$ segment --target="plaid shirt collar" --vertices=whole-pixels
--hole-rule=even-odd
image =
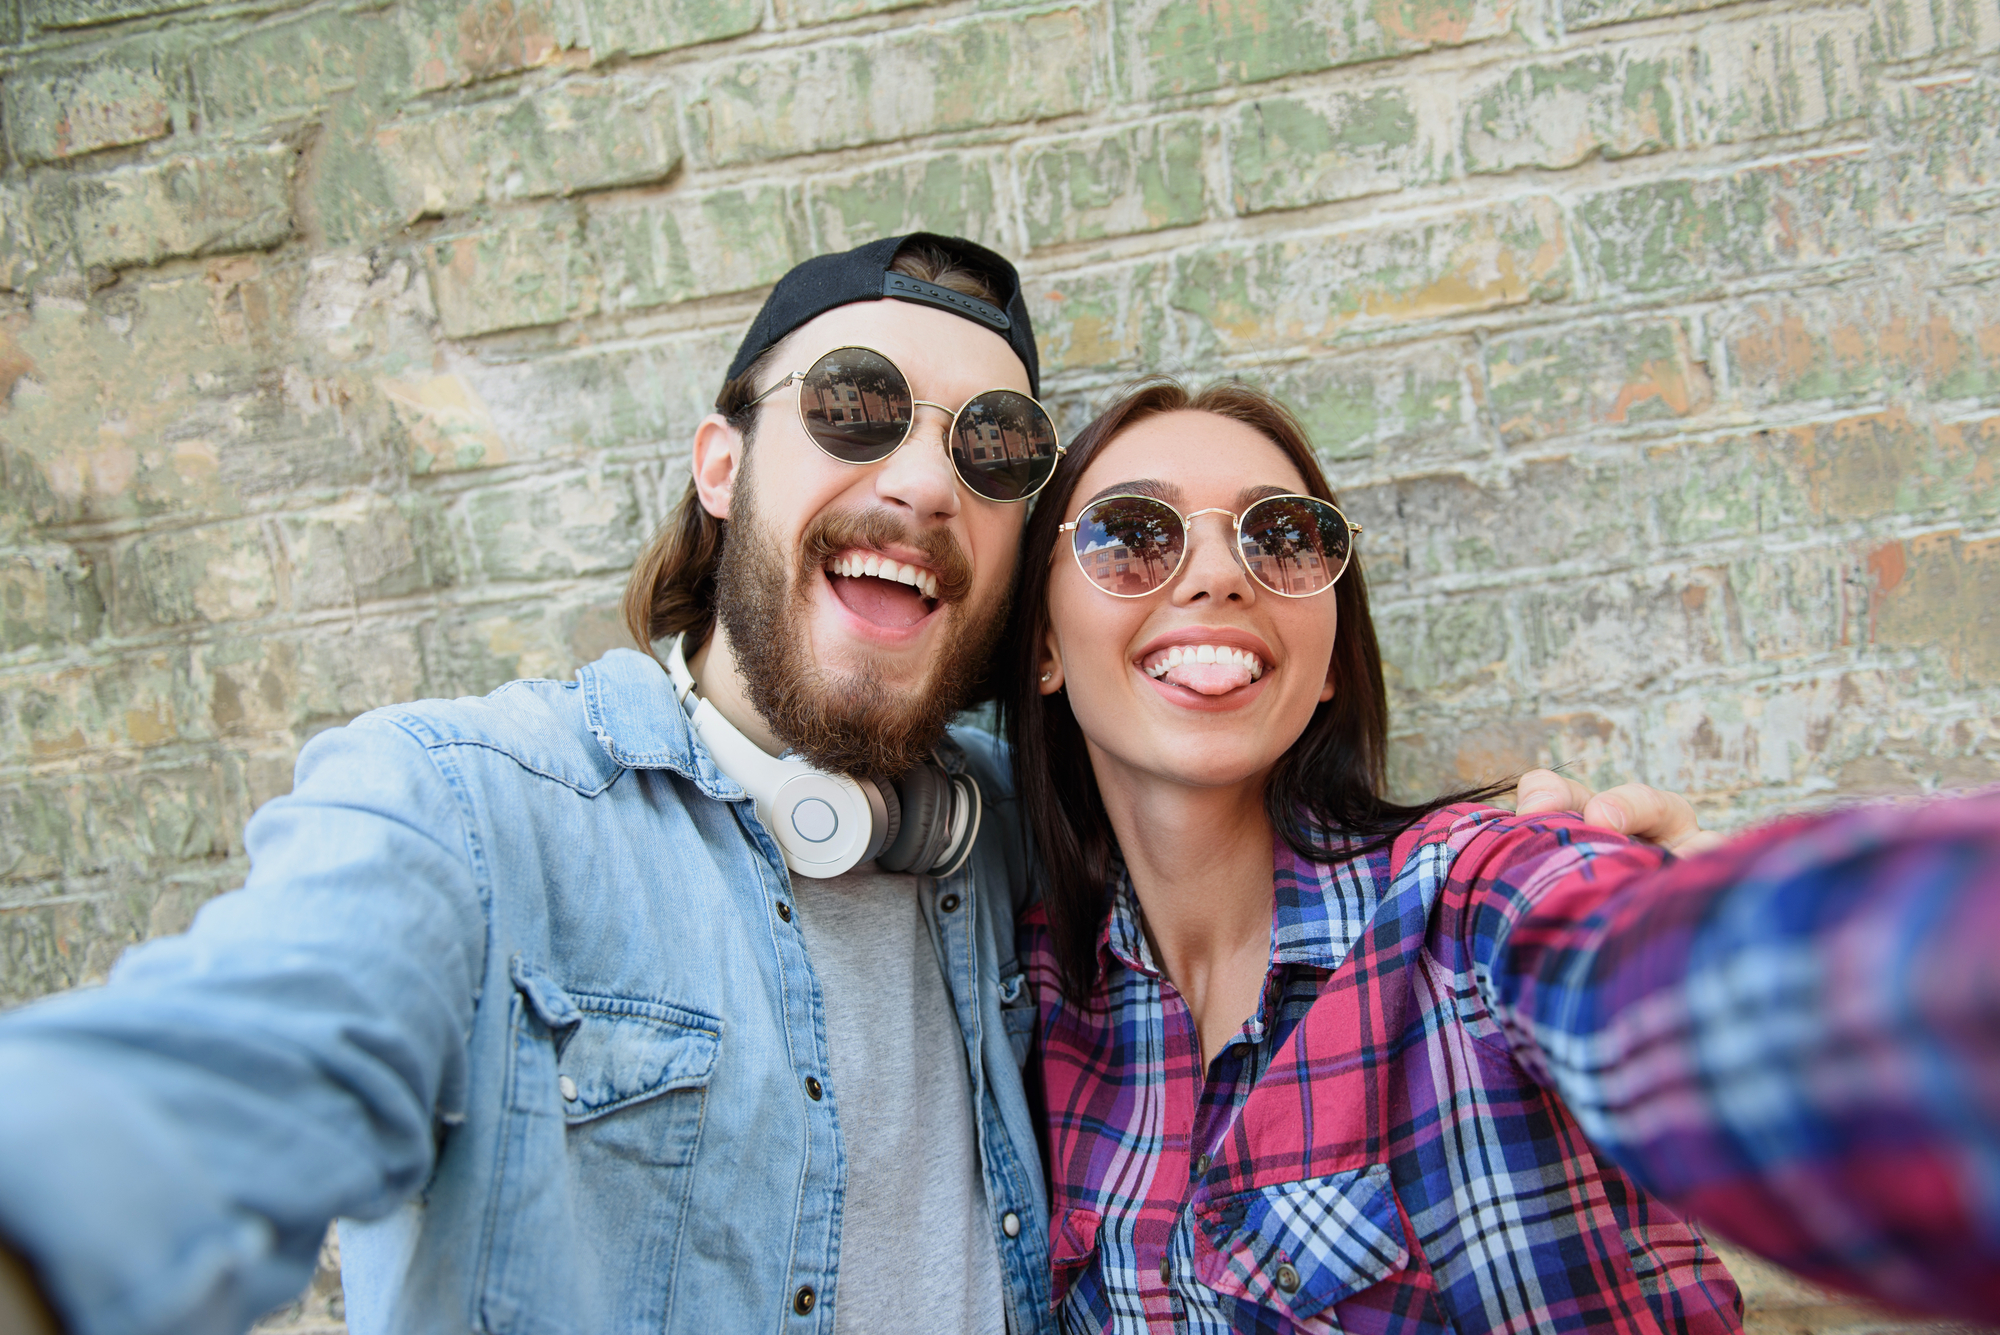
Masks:
[[[1279,836],[1274,841],[1274,900],[1271,966],[1302,965],[1329,972],[1338,968],[1366,928],[1380,897],[1366,858],[1331,864],[1316,863],[1302,858]],[[1142,926],[1143,912],[1125,864],[1120,860],[1114,864],[1111,880],[1111,908],[1099,938],[1098,964],[1100,981],[1113,962],[1157,981],[1162,975]]]

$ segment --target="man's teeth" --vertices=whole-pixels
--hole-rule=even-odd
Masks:
[[[1259,679],[1265,670],[1265,665],[1259,656],[1252,652],[1227,646],[1200,644],[1173,647],[1149,657],[1145,664],[1145,671],[1154,678],[1164,677],[1168,671],[1185,663],[1236,665],[1247,669],[1253,682]]]
[[[872,553],[843,553],[829,562],[828,568],[831,574],[850,577],[874,577],[905,584],[917,589],[925,598],[937,598],[937,577],[928,571]]]

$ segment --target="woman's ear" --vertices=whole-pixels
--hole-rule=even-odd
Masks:
[[[1337,656],[1330,653],[1326,677],[1318,695],[1318,700],[1323,703],[1333,698],[1336,688],[1336,672]]]
[[[718,519],[727,521],[740,466],[744,444],[742,433],[719,414],[710,414],[699,425],[694,438],[691,462],[692,476],[700,502],[707,513]]]
[[[1045,633],[1044,645],[1038,668],[1039,674],[1038,689],[1042,695],[1051,695],[1063,689],[1064,675],[1059,649],[1053,627]]]

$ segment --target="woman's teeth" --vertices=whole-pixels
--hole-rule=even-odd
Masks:
[[[1258,680],[1266,669],[1264,662],[1253,652],[1228,646],[1201,644],[1175,646],[1149,656],[1142,665],[1148,675],[1208,695],[1222,694]]]
[[[843,553],[830,560],[827,567],[830,574],[851,577],[875,577],[912,586],[928,599],[937,597],[937,578],[929,572],[873,553]]]

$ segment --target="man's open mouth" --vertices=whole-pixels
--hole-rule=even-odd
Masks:
[[[905,628],[915,625],[938,608],[937,574],[921,566],[903,563],[868,549],[852,548],[836,554],[825,562],[825,573],[836,596],[852,613],[880,627]]]

